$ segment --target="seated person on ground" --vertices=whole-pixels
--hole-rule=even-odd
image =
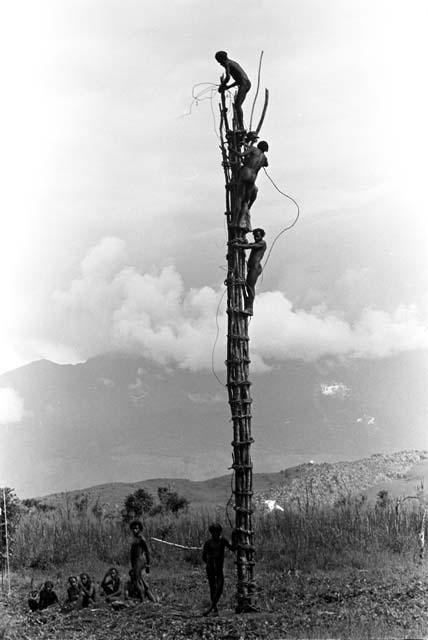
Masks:
[[[106,573],[101,583],[101,589],[106,598],[106,602],[111,602],[121,597],[121,580],[118,571],[115,567],[111,567]]]
[[[67,589],[67,597],[66,604],[75,604],[80,603],[83,594],[79,584],[77,576],[72,575],[68,579],[69,585]]]
[[[41,610],[45,609],[53,605],[58,603],[58,598],[53,588],[54,584],[50,581],[46,581],[38,594],[36,590],[31,591],[28,602],[29,606],[32,611]]]
[[[88,607],[91,603],[95,603],[96,597],[95,586],[91,580],[88,574],[84,572],[80,574],[80,587],[82,594],[82,607]]]

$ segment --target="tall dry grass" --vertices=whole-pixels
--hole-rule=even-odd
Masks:
[[[394,506],[376,507],[349,500],[333,507],[319,507],[307,504],[301,509],[290,508],[282,512],[266,513],[258,509],[254,516],[256,559],[268,569],[284,571],[291,569],[313,570],[348,566],[362,568],[384,563],[388,557],[416,558],[418,537],[421,524],[421,511],[416,507],[396,511]],[[84,563],[94,559],[107,564],[127,565],[130,542],[130,531],[118,518],[107,517],[88,509],[77,512],[70,509],[59,509],[49,512],[30,511],[22,515],[15,535],[12,558],[14,568],[31,567],[38,569],[58,568],[71,563]],[[149,542],[154,537],[189,546],[201,546],[208,536],[208,527],[214,518],[223,524],[225,534],[230,536],[231,528],[224,512],[192,511],[181,515],[161,514],[144,518],[144,535]],[[154,563],[167,566],[172,562],[198,564],[201,560],[199,551],[172,550],[169,546],[152,541],[151,546]]]

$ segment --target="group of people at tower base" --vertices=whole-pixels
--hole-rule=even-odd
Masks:
[[[77,609],[92,607],[97,607],[100,599],[115,609],[122,609],[128,607],[131,602],[143,602],[146,598],[153,603],[157,603],[157,598],[150,589],[145,576],[150,573],[150,553],[148,545],[142,534],[143,526],[140,520],[135,520],[130,523],[130,529],[133,535],[130,551],[130,562],[129,579],[123,584],[119,571],[116,567],[111,567],[104,576],[100,584],[100,593],[97,594],[95,584],[87,573],[82,573],[78,576],[73,575],[68,578],[68,584],[65,599],[60,601],[54,589],[53,581],[46,581],[40,590],[31,591],[28,600],[28,604],[31,611],[39,611],[55,605],[61,606],[61,610],[65,612]],[[218,614],[218,603],[223,592],[224,582],[224,566],[225,548],[234,551],[235,547],[222,534],[222,526],[217,523],[212,523],[209,528],[210,537],[202,547],[202,559],[205,564],[210,593],[210,607],[203,615]]]
[[[229,160],[241,159],[242,164],[239,170],[237,189],[237,195],[232,216],[231,225],[247,233],[251,231],[250,210],[257,197],[258,191],[255,182],[260,169],[269,165],[266,155],[269,149],[267,141],[260,141],[257,145],[253,144],[257,138],[257,134],[251,131],[245,132],[242,105],[251,86],[251,82],[242,67],[235,61],[230,59],[226,51],[218,51],[215,55],[216,60],[224,67],[226,73],[222,75],[218,91],[222,93],[236,86],[238,88],[234,101],[234,107],[237,123],[235,132],[244,134],[246,142],[242,145],[245,149],[241,152],[233,148],[229,151],[236,157]],[[262,228],[253,229],[254,242],[249,242],[244,239],[236,240],[231,243],[234,248],[251,251],[247,264],[246,291],[244,297],[244,306],[243,313],[247,315],[253,315],[253,307],[255,296],[255,285],[262,272],[261,261],[266,251],[265,232]],[[232,83],[228,84],[230,78],[234,79]]]

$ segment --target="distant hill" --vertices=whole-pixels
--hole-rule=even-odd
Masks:
[[[111,483],[98,485],[84,489],[52,494],[37,498],[44,503],[54,506],[64,505],[67,500],[72,504],[77,497],[86,496],[89,505],[98,504],[104,507],[105,512],[115,513],[119,512],[126,497],[137,490],[143,488],[156,498],[158,487],[167,487],[185,497],[191,503],[191,507],[197,509],[224,506],[231,494],[231,475],[225,475],[220,477],[202,481],[194,481],[183,479],[162,478],[145,480],[133,483]],[[254,474],[254,482],[255,490],[260,493],[268,491],[279,484],[283,476],[282,472],[276,473]]]
[[[428,451],[404,451],[391,454],[376,454],[361,460],[345,462],[300,465],[277,473],[263,474],[254,474],[255,500],[259,503],[266,499],[275,499],[279,505],[295,504],[299,500],[303,506],[307,502],[318,504],[331,504],[347,496],[365,495],[369,502],[375,501],[379,491],[386,489],[391,497],[401,497],[415,495],[428,476]],[[155,497],[159,486],[167,486],[189,500],[192,508],[198,509],[203,508],[224,507],[231,494],[231,476],[227,475],[200,482],[180,479],[167,479],[163,478],[147,480],[135,483],[113,483],[94,486],[86,489],[48,495],[41,498],[41,502],[57,507],[63,505],[68,501],[72,504],[77,497],[86,496],[89,506],[97,504],[103,508],[105,513],[119,514],[126,496],[143,487]]]
[[[318,464],[305,464],[282,472],[282,482],[266,491],[260,492],[257,497],[259,502],[265,499],[274,499],[281,507],[299,502],[302,506],[306,503],[315,504],[333,504],[342,499],[353,496],[363,496],[370,502],[376,501],[379,491],[386,490],[391,498],[419,495],[423,499],[425,480],[428,476],[428,451],[404,451],[391,454],[375,454],[367,458],[356,461]]]

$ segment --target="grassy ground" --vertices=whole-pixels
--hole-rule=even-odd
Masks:
[[[149,582],[159,598],[158,606],[147,602],[117,612],[100,603],[95,608],[64,613],[55,608],[31,614],[26,606],[30,579],[28,571],[12,573],[12,594],[10,598],[3,597],[0,603],[0,637],[6,640],[58,639],[63,640],[127,639],[142,638],[146,640],[212,639],[249,640],[260,638],[272,640],[283,638],[421,638],[428,635],[428,594],[426,569],[413,563],[388,565],[388,569],[353,569],[307,572],[293,572],[267,571],[261,564],[257,566],[258,597],[259,613],[240,615],[234,614],[234,562],[229,558],[226,568],[226,585],[220,608],[220,616],[205,618],[200,615],[208,604],[207,596],[208,592],[203,568],[181,564],[175,569],[155,566]],[[56,590],[60,598],[64,596],[68,567],[56,573]],[[36,583],[55,576],[51,572],[34,575]],[[97,575],[101,575],[104,568],[100,566]]]
[[[12,596],[0,600],[0,640],[99,640],[110,639],[179,640],[239,640],[299,638],[428,638],[428,595],[426,561],[419,563],[417,542],[422,520],[422,509],[419,505],[397,510],[393,503],[372,507],[356,499],[325,507],[302,503],[298,509],[269,514],[255,512],[254,521],[257,556],[258,613],[243,615],[234,614],[235,573],[234,558],[229,552],[225,565],[226,585],[220,605],[220,617],[203,618],[202,613],[208,606],[208,589],[200,551],[185,551],[153,541],[153,536],[189,546],[200,546],[207,537],[208,524],[221,513],[195,512],[175,516],[166,514],[144,518],[144,534],[152,548],[152,572],[149,583],[160,600],[156,605],[146,602],[121,611],[114,611],[99,602],[95,608],[66,613],[54,608],[35,614],[28,611],[27,599],[32,580],[37,588],[47,579],[53,580],[59,599],[65,598],[67,576],[87,571],[99,583],[109,565],[119,566],[123,580],[127,575],[130,539],[129,528],[114,520],[95,516],[92,512],[28,512],[22,516],[13,537]],[[225,535],[230,538],[231,532],[228,523],[223,521]]]

